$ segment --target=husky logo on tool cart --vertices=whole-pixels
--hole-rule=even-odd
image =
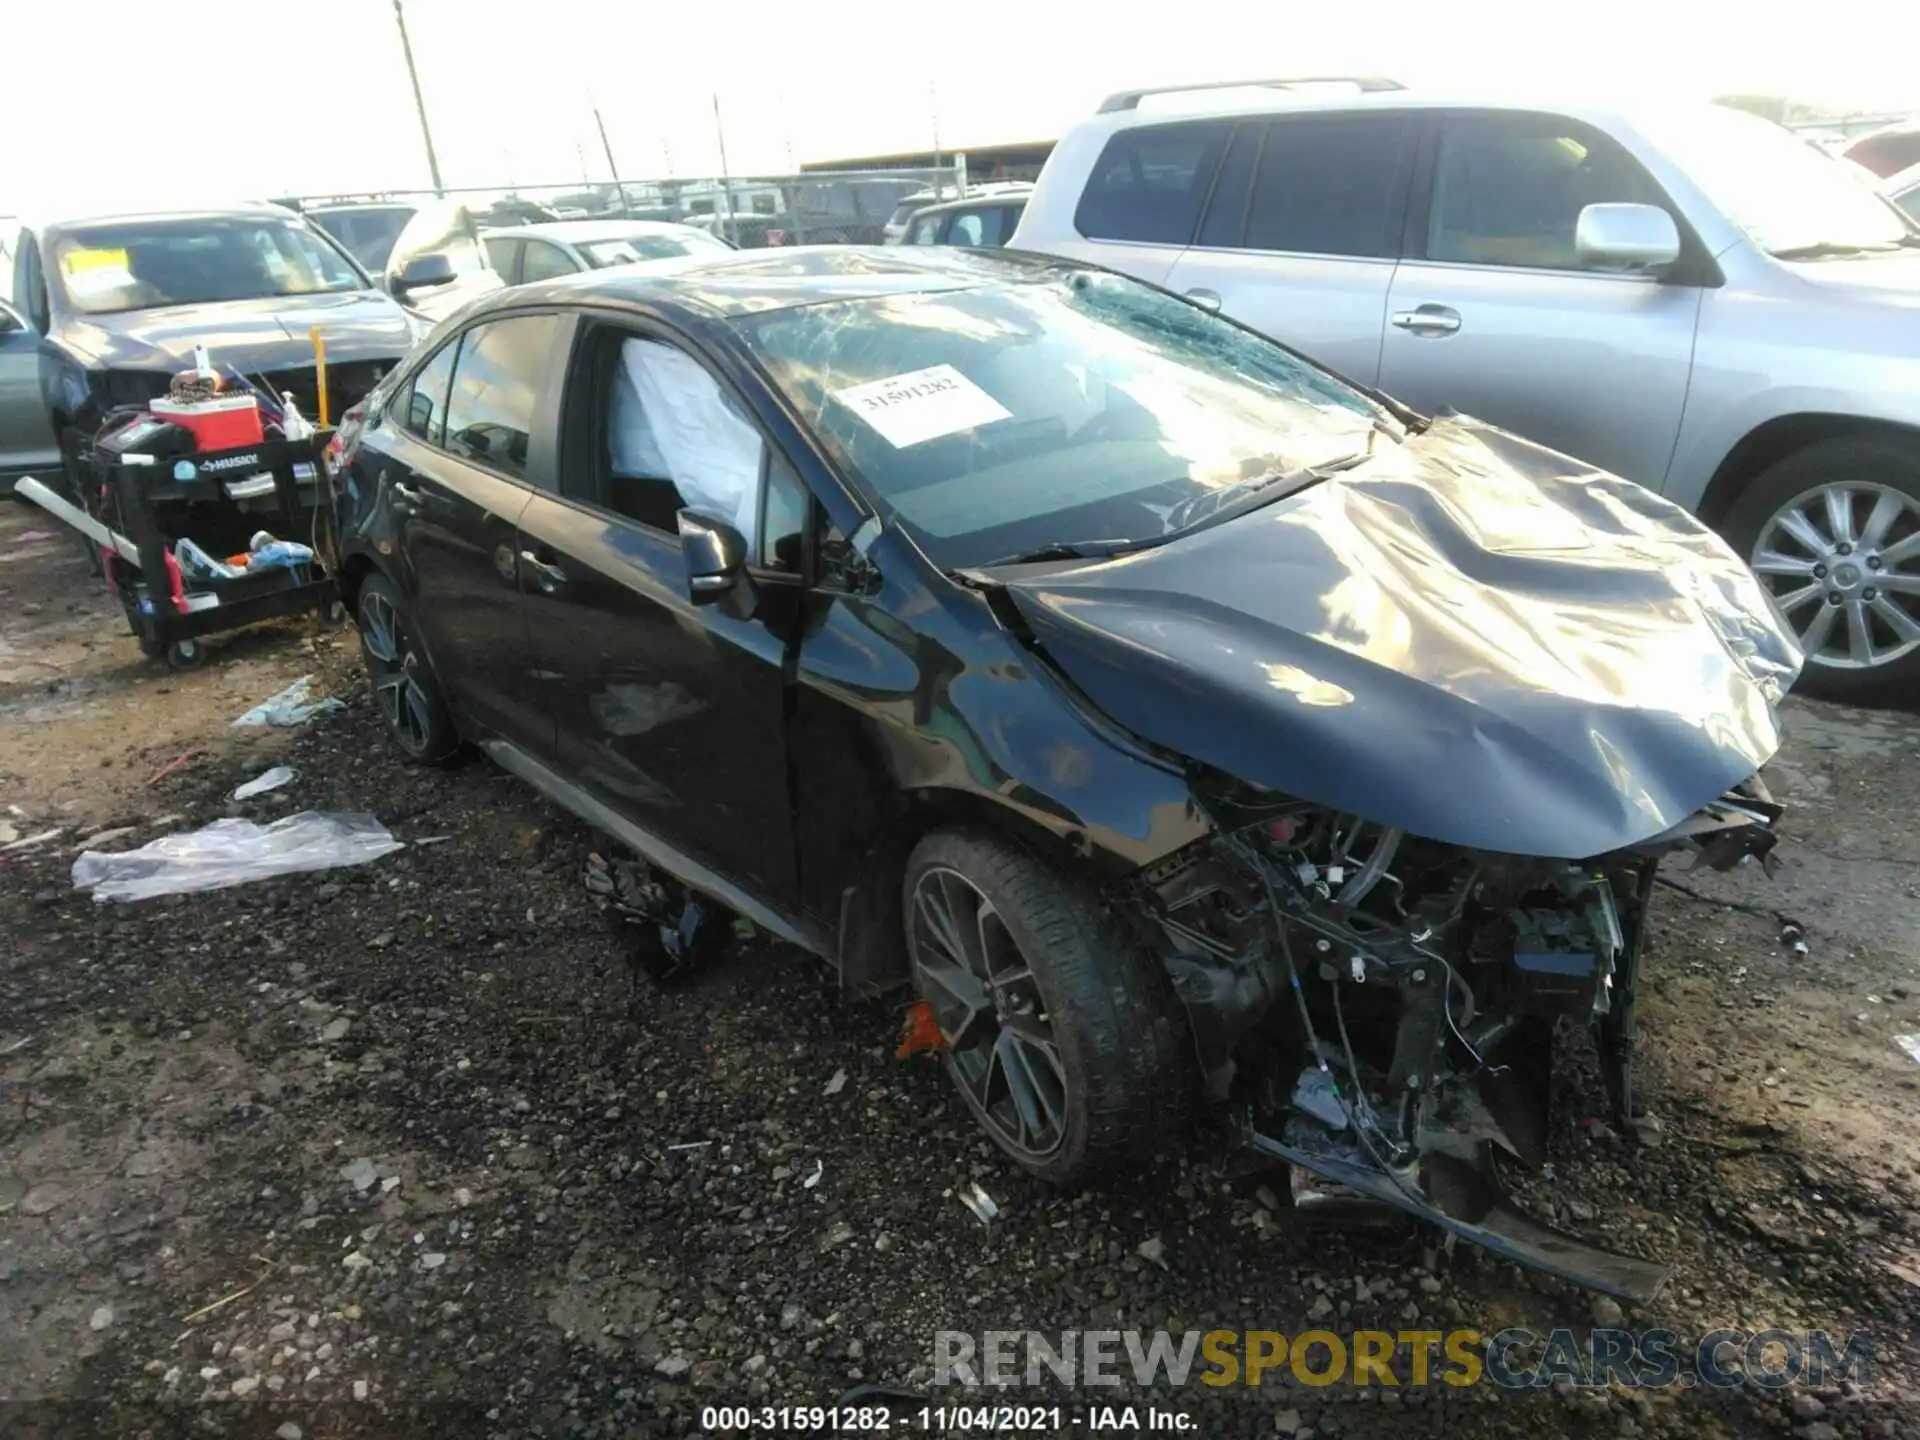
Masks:
[[[200,470],[205,473],[216,473],[257,465],[261,462],[257,453],[249,453],[201,463]]]

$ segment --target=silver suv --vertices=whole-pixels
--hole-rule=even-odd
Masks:
[[[1702,515],[1750,562],[1808,652],[1807,690],[1852,699],[1920,680],[1920,227],[1843,166],[1763,119],[1707,104],[1631,110],[1450,101],[1360,79],[1331,94],[1326,82],[1258,81],[1223,95],[1184,96],[1181,112],[1142,106],[1150,91],[1118,94],[1060,139],[1010,244],[1101,263],[1171,289],[1287,343],[1348,377],[1425,410],[1469,412],[1641,483]]]

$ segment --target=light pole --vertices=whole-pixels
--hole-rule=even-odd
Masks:
[[[402,0],[392,0],[424,144],[432,182],[436,196],[443,196],[445,188],[442,179],[432,138],[404,15]]]

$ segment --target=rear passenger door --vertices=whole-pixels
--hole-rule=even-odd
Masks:
[[[1331,113],[1242,120],[1235,129],[1194,243],[1176,262],[1166,283],[1173,290],[1220,306],[1223,312],[1362,384],[1375,384],[1389,288],[1393,279],[1416,146],[1416,122],[1408,115]]]
[[[1048,244],[1049,251],[1098,263],[1152,283],[1163,284],[1193,238],[1217,168],[1234,128],[1232,121],[1212,119],[1136,127],[1113,134],[1093,167],[1076,209],[1073,225],[1084,240]]]
[[[1679,213],[1645,169],[1611,137],[1562,117],[1522,113],[1455,113],[1436,115],[1405,257],[1392,284],[1379,387],[1423,411],[1456,408],[1657,490],[1664,484],[1686,398],[1703,275],[1712,266]],[[1585,204],[1638,202],[1668,209],[1682,235],[1682,268],[1668,276],[1585,269],[1575,252],[1575,225]]]
[[[532,495],[557,483],[554,416],[573,318],[552,312],[491,317],[444,343],[389,404],[377,477],[401,540],[402,576],[419,633],[444,691],[465,726],[500,735],[539,753],[552,750],[552,718],[540,685],[545,663],[527,625],[517,557],[517,524]]]

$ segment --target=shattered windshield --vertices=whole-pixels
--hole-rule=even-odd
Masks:
[[[1216,509],[1215,499],[1364,455],[1385,417],[1373,402],[1270,342],[1155,290],[1120,277],[1085,272],[1055,280],[827,303],[780,311],[743,323],[779,383],[884,518],[902,524],[945,569],[979,565],[1056,547],[1116,547],[1156,541]]]
[[[62,291],[78,312],[106,314],[173,306],[366,289],[366,282],[331,245],[300,223],[277,218],[209,218],[143,220],[65,230],[51,249]]]

